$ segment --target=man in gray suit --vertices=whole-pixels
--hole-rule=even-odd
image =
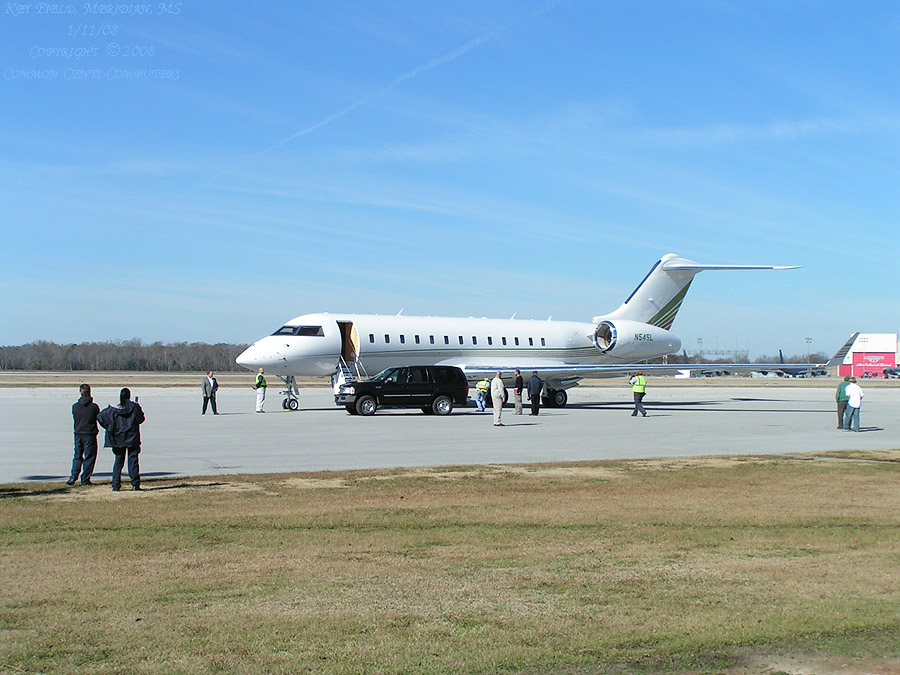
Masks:
[[[202,385],[203,397],[202,414],[206,414],[208,405],[211,404],[212,411],[214,415],[218,415],[216,400],[216,393],[218,388],[218,384],[214,376],[213,371],[208,371],[207,376],[204,380]]]

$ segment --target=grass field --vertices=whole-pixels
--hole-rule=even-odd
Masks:
[[[284,672],[363,673],[832,673],[900,672],[900,451],[816,456],[715,458],[527,466],[493,466],[145,481],[145,493],[112,493],[107,486],[69,488],[58,484],[0,486],[0,672],[58,673]]]

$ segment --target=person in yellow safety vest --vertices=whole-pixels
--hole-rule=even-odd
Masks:
[[[642,404],[645,393],[647,381],[640,369],[636,374],[628,381],[632,388],[634,399],[634,408],[632,416],[637,416],[639,411],[644,418],[648,415]]]
[[[490,382],[486,377],[476,383],[476,392],[475,401],[477,409],[481,412],[485,412],[486,408],[486,398],[487,394],[490,389]]]
[[[264,369],[259,367],[254,388],[257,392],[256,411],[258,413],[265,413],[263,409],[267,385],[264,375]]]

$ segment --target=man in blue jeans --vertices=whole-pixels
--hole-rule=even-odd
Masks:
[[[864,396],[863,391],[856,383],[856,377],[851,377],[850,382],[846,388],[845,392],[848,398],[847,405],[844,416],[843,427],[844,431],[851,431],[860,432],[860,414],[861,402]]]
[[[72,407],[72,412],[74,423],[74,455],[69,479],[65,483],[73,486],[81,473],[81,485],[90,485],[98,450],[97,436],[98,432],[97,418],[100,411],[99,406],[92,401],[90,384],[82,384],[79,389],[80,398]]]
[[[130,401],[131,391],[127,388],[123,388],[120,393],[120,405],[116,407],[109,406],[102,411],[98,417],[98,422],[106,430],[105,439],[105,447],[110,447],[115,456],[112,474],[112,491],[119,491],[121,484],[121,473],[127,456],[129,477],[132,491],[141,491],[138,455],[141,451],[140,426],[146,419],[141,408],[136,401]]]

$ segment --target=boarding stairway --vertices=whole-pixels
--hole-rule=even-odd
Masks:
[[[336,396],[341,385],[350,382],[370,379],[362,363],[358,360],[348,361],[341,357],[339,361],[338,368],[332,376],[332,387]]]

